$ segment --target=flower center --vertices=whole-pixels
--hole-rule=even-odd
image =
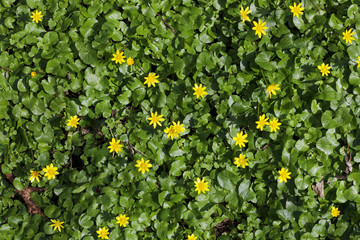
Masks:
[[[141,163],[140,166],[141,169],[146,169],[147,168],[147,164],[145,163]]]

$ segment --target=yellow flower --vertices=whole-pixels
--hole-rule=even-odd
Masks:
[[[258,124],[257,127],[258,130],[260,128],[261,131],[263,131],[263,127],[266,125],[269,125],[268,119],[270,118],[265,118],[265,114],[263,114],[263,115],[259,117],[259,121],[256,121],[256,124]]]
[[[130,218],[125,216],[127,215],[123,214],[125,215],[120,214],[120,216],[115,218],[117,219],[115,220],[119,220],[115,223],[120,224],[120,226],[122,226],[126,227],[126,224],[128,224],[128,221],[126,221]]]
[[[151,117],[146,118],[149,120],[151,120],[149,124],[149,125],[153,125],[154,129],[156,128],[156,125],[162,126],[161,121],[164,121],[163,115],[161,115],[157,116],[157,112],[154,113],[156,114],[151,113]]]
[[[126,62],[128,62],[126,63],[130,66],[134,64],[134,60],[130,57],[129,57]]]
[[[34,21],[37,23],[39,22],[37,21],[42,21],[42,19],[40,19],[44,16],[40,14],[42,13],[40,10],[40,12],[36,10],[34,14],[34,12],[32,12],[32,16],[30,16],[33,20]]]
[[[196,189],[194,190],[199,192],[197,193],[200,194],[201,192],[206,193],[206,191],[209,191],[208,182],[205,182],[205,178],[203,178],[200,182],[200,178],[197,178],[197,181],[194,181]]]
[[[241,147],[239,148],[244,147],[245,147],[245,143],[249,141],[247,140],[246,139],[248,135],[248,134],[243,135],[243,131],[241,131],[240,135],[238,132],[236,137],[232,137],[234,138],[232,139],[236,141],[236,145],[238,145]]]
[[[287,179],[291,179],[290,174],[292,173],[287,171],[289,170],[287,169],[282,168],[280,171],[278,171],[280,175],[279,178],[281,184],[284,180],[285,182],[286,183],[287,183]]]
[[[340,214],[340,212],[337,207],[336,209],[333,205],[331,212],[332,216],[334,217],[338,217]]]
[[[360,66],[360,56],[358,56],[358,61],[356,61],[358,64],[357,68],[359,68]]]
[[[173,122],[173,126],[172,126],[174,129],[176,133],[183,133],[185,130],[185,128],[183,128],[184,124],[180,124],[180,121],[178,121],[178,123]]]
[[[264,30],[268,29],[268,27],[265,27],[266,22],[262,23],[261,24],[261,20],[260,19],[258,23],[255,21],[253,21],[254,27],[252,29],[256,31],[255,34],[257,34],[259,37],[260,39],[261,37],[262,32],[265,36],[266,34],[266,32]]]
[[[280,84],[270,84],[272,85],[268,86],[265,92],[268,96],[269,94],[270,99],[271,98],[271,94],[277,95],[276,94],[275,90],[280,90],[279,85]]]
[[[60,233],[61,232],[61,228],[65,228],[61,225],[65,222],[61,222],[57,220],[51,219],[50,220],[55,224],[49,225],[54,227],[54,231],[56,231],[57,227]]]
[[[343,38],[346,42],[346,43],[350,42],[350,44],[352,44],[352,40],[354,40],[356,39],[351,36],[355,34],[355,32],[350,32],[353,30],[351,29],[349,30],[345,30],[347,31],[343,32],[344,37]]]
[[[107,229],[104,227],[102,228],[101,228],[97,231],[96,232],[96,233],[99,234],[98,238],[104,239],[108,239],[110,238],[106,235],[109,235],[109,229]]]
[[[29,179],[31,182],[34,182],[35,178],[38,182],[40,182],[39,178],[41,175],[40,176],[41,171],[34,171],[30,170],[31,175]]]
[[[48,179],[49,180],[51,179],[56,177],[54,176],[59,174],[59,172],[57,172],[57,170],[58,168],[53,166],[52,162],[51,164],[46,166],[47,167],[42,170],[43,171],[45,172],[44,176],[46,177],[47,175]]]
[[[145,77],[146,82],[145,80],[144,84],[148,84],[148,87],[150,87],[150,85],[154,86],[155,88],[155,83],[159,83],[160,82],[156,79],[160,76],[156,76],[156,73],[149,73],[148,77]]]
[[[295,17],[299,18],[299,14],[303,15],[302,11],[304,10],[304,7],[301,7],[301,3],[299,3],[298,7],[294,1],[294,6],[289,6],[291,10],[291,11],[294,15],[292,16],[297,16]]]
[[[36,77],[37,73],[35,72],[31,72],[31,77]]]
[[[194,236],[194,234],[191,235],[188,235],[188,239],[186,240],[195,240],[198,238]]]
[[[279,122],[278,123],[278,119],[274,118],[272,121],[271,119],[269,123],[270,129],[270,131],[273,132],[278,132],[276,131],[281,128],[278,127],[282,124]]]
[[[172,141],[174,137],[179,137],[179,134],[178,134],[173,126],[169,126],[171,127],[168,127],[163,131],[168,134],[167,137],[167,138],[171,137]]]
[[[144,174],[146,170],[147,171],[149,172],[149,168],[153,166],[150,163],[149,165],[149,161],[148,159],[145,163],[143,158],[142,157],[140,162],[140,160],[135,161],[138,163],[134,166],[139,168],[138,170],[142,172],[142,174]]]
[[[122,149],[123,145],[121,143],[120,145],[120,140],[118,140],[116,141],[113,137],[111,142],[109,142],[110,146],[107,147],[110,149],[109,151],[111,154],[114,150],[117,153],[122,151]]]
[[[112,62],[113,61],[115,61],[115,64],[119,63],[121,64],[125,62],[125,58],[124,54],[123,56],[124,52],[119,53],[121,52],[118,50],[117,49],[116,54],[113,54]]]
[[[80,120],[77,116],[76,114],[73,118],[73,116],[70,116],[70,120],[67,120],[68,122],[67,126],[75,127],[76,128],[79,123],[79,119]]]
[[[322,65],[319,65],[318,68],[321,72],[323,77],[325,74],[327,77],[328,75],[330,71],[328,71],[332,68],[328,65],[330,64],[326,64],[326,66],[323,62]]]
[[[242,20],[243,24],[245,21],[246,20],[250,21],[249,17],[248,16],[248,15],[251,11],[247,6],[245,10],[244,9],[241,5],[241,8],[240,13]]]
[[[240,167],[241,166],[242,168],[246,168],[244,167],[249,165],[248,163],[248,159],[246,159],[246,156],[242,154],[241,155],[240,153],[239,158],[234,157],[236,158],[235,159],[234,164],[238,166],[236,167]]]
[[[205,94],[206,96],[207,94],[206,90],[205,92],[206,87],[202,87],[202,84],[199,85],[199,87],[196,83],[195,86],[193,89],[195,91],[193,95],[196,95],[196,98],[199,98],[200,95],[203,99]]]

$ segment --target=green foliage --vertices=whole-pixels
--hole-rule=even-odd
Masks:
[[[183,239],[192,234],[202,239],[238,239],[359,239],[360,201],[359,193],[360,175],[359,167],[360,133],[356,126],[360,121],[360,79],[356,61],[360,55],[359,2],[354,0],[314,1],[301,1],[305,9],[300,18],[294,17],[289,8],[291,1],[182,0],[126,1],[71,0],[65,1],[43,0],[5,0],[0,3],[1,23],[0,34],[0,239],[81,239],[86,240],[97,239],[96,231],[101,227],[109,228],[109,239]],[[40,215],[28,213],[28,207],[20,193],[31,186],[47,189],[43,192],[33,191],[30,196],[47,217],[64,222],[62,232],[55,231],[48,219]],[[40,181],[29,182],[30,170],[40,171],[53,162],[60,174],[50,181],[43,176]],[[270,133],[269,126],[260,131],[255,123],[263,113],[271,119],[277,118],[282,124],[277,132]],[[177,120],[184,124],[185,132],[172,141],[163,130]],[[123,50],[126,57],[132,57],[137,65],[117,64],[112,60],[115,50]],[[194,180],[203,176],[209,183],[210,192],[199,194],[195,191]],[[261,19],[269,28],[260,40],[255,33],[252,22]],[[121,141],[124,150],[113,156],[107,149],[113,136]],[[154,129],[146,118],[156,111],[164,116],[165,121]],[[242,130],[248,135],[246,147],[239,149],[232,138]],[[158,74],[160,83],[150,89],[143,83],[149,72]],[[151,161],[152,168],[143,175],[134,164],[141,158]],[[232,162],[242,152],[249,160],[249,167],[237,168]],[[194,83],[205,85],[208,95],[197,99],[193,94]],[[282,167],[289,169],[292,178],[280,184],[278,172]],[[251,10],[250,21],[242,22],[240,15],[241,4]],[[313,189],[324,175],[324,198],[320,198]],[[355,32],[353,44],[346,44],[342,33],[351,28]],[[280,88],[270,99],[264,92],[270,84],[279,84]],[[129,224],[124,228],[115,222],[120,213],[129,216]],[[317,67],[323,63],[331,65],[330,75],[322,77]],[[43,20],[36,24],[29,16],[36,10],[43,12]],[[82,119],[76,129],[66,125],[74,114]],[[331,206],[339,207],[340,217],[331,216]],[[31,77],[31,72],[37,72],[37,77]]]

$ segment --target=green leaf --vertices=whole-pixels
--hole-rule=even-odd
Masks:
[[[170,174],[175,176],[179,176],[183,173],[181,172],[186,169],[186,164],[184,160],[178,160],[174,161],[171,165]]]
[[[44,36],[43,38],[44,42],[44,44],[50,45],[54,45],[54,44],[58,43],[58,34],[55,32],[47,32]]]
[[[279,209],[281,210],[277,210],[276,212],[278,216],[282,221],[287,222],[293,219],[292,212],[291,212],[286,209]]]
[[[93,226],[94,224],[94,222],[92,221],[90,216],[86,215],[86,213],[84,213],[80,216],[79,221],[79,225],[84,228],[89,228]]]
[[[255,63],[261,67],[262,68],[266,70],[273,71],[277,69],[277,67],[276,62],[272,61],[271,60],[272,57],[274,53],[272,52],[267,51],[266,53],[265,51],[258,54],[255,59]]]
[[[227,170],[222,170],[224,171],[219,172],[217,176],[217,180],[219,184],[222,188],[224,188],[228,190],[233,190],[235,186],[233,182],[236,178],[235,174]]]
[[[344,27],[343,26],[342,23],[340,19],[336,17],[337,16],[333,13],[332,15],[331,13],[331,16],[329,20],[329,26],[333,28],[333,29],[340,30]]]
[[[95,86],[99,84],[101,79],[100,78],[100,77],[93,73],[92,69],[89,66],[85,71],[85,78],[87,82],[90,86]]]
[[[331,155],[329,154],[333,153],[334,148],[335,148],[331,142],[326,138],[328,137],[323,137],[319,139],[316,143],[316,147],[325,153],[327,155]]]
[[[87,41],[88,41],[89,36],[91,36],[94,30],[93,26],[98,22],[95,18],[88,18],[85,22],[80,28],[80,32],[83,36],[86,42]]]
[[[75,194],[79,193],[85,190],[90,184],[91,183],[86,183],[84,184],[83,184],[73,190],[72,193]]]
[[[94,66],[98,64],[97,55],[97,53],[91,46],[87,45],[86,46],[80,49],[79,51],[79,55],[82,61],[86,64]]]
[[[249,179],[244,179],[241,183],[238,188],[238,193],[239,197],[243,199],[243,201],[247,202],[250,201],[254,203],[256,203],[257,202],[256,195],[252,188],[250,187],[250,183],[251,184]]]
[[[204,67],[209,71],[214,68],[216,64],[214,60],[213,56],[212,56],[207,52],[202,52],[198,57],[196,63],[196,67],[198,71],[201,71]]]
[[[51,218],[57,218],[60,214],[60,210],[57,206],[53,205],[49,205],[45,207],[44,212],[45,215]]]
[[[352,45],[348,47],[347,50],[349,56],[354,62],[358,60],[358,58],[356,57],[360,56],[360,46],[354,45]]]
[[[182,71],[184,70],[185,63],[184,62],[181,58],[177,57],[176,56],[173,62],[173,68],[175,72]]]
[[[354,18],[354,16],[358,11],[358,5],[356,4],[352,4],[347,10],[347,14],[349,18]]]
[[[52,59],[47,62],[46,68],[46,72],[52,74],[56,75],[59,71],[60,67],[60,63],[58,59],[54,58],[56,59]]]
[[[177,143],[178,142],[174,142],[174,143],[169,151],[169,155],[172,157],[176,157],[181,156],[184,154],[184,151],[181,149],[179,147]]]
[[[8,28],[13,29],[14,27],[13,22],[15,22],[15,19],[13,17],[9,16],[10,17],[6,17],[4,23],[4,25]]]
[[[18,190],[22,191],[24,188],[24,187],[20,179],[21,178],[15,178],[13,182],[14,187]]]
[[[105,117],[107,118],[111,116],[112,110],[110,102],[111,101],[105,100],[103,101],[102,101],[97,104],[96,103],[95,109],[95,113],[97,114],[101,114]]]
[[[0,54],[0,67],[4,67],[3,68],[10,66],[9,65],[10,58],[8,52],[4,51]]]
[[[355,181],[356,186],[357,185],[360,185],[360,172],[353,172],[349,174],[348,177],[348,181]]]
[[[360,77],[358,73],[356,72],[351,72],[351,73],[349,77],[349,83],[356,86],[360,86]]]
[[[161,92],[158,92],[160,93],[154,95],[150,98],[150,102],[156,107],[161,109],[161,108],[165,106],[166,102],[166,97],[165,93]]]

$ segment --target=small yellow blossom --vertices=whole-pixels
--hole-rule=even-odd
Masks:
[[[209,182],[205,182],[205,178],[204,177],[201,181],[200,178],[197,178],[197,181],[194,181],[196,189],[194,190],[199,192],[197,193],[200,194],[201,192],[206,193],[206,191],[209,191],[209,187],[208,186]]]
[[[175,130],[177,133],[183,133],[185,130],[185,128],[183,128],[184,124],[180,124],[180,121],[176,122],[178,123],[173,122],[173,126],[172,126]]]
[[[98,235],[99,233],[98,238],[105,239],[109,239],[108,234],[109,236],[109,229],[104,227],[102,228],[101,228],[97,231],[96,232]]]
[[[279,129],[281,128],[279,127],[281,124],[282,123],[278,122],[278,119],[274,118],[269,122],[270,130],[272,132],[277,132],[278,128]]]
[[[163,131],[168,134],[167,137],[167,138],[171,137],[172,141],[174,137],[179,137],[179,135],[176,130],[173,126],[169,126],[171,127],[168,127]]]
[[[241,147],[239,148],[244,147],[245,147],[245,143],[246,143],[249,141],[247,140],[246,139],[248,135],[248,134],[243,135],[243,131],[240,132],[242,133],[237,133],[237,136],[236,137],[232,137],[234,138],[232,139],[236,141],[236,145],[238,145]]]
[[[209,94],[205,91],[206,87],[202,87],[202,84],[199,85],[195,84],[195,87],[192,89],[195,91],[193,95],[196,95],[196,98],[199,98],[200,95],[203,99],[205,97],[203,96]]]
[[[34,182],[35,178],[38,182],[40,182],[39,177],[41,177],[40,173],[42,172],[40,171],[34,171],[30,170],[30,175],[31,175],[29,179],[31,182]]]
[[[107,147],[110,149],[109,151],[111,154],[114,150],[117,153],[122,151],[122,149],[123,145],[121,143],[120,145],[120,140],[118,140],[116,141],[113,137],[111,142],[109,142],[110,146]]]
[[[243,24],[245,21],[245,20],[250,21],[250,17],[249,19],[248,14],[252,11],[248,9],[250,8],[248,7],[246,7],[245,11],[244,8],[241,6],[240,14],[242,19]]]
[[[299,14],[303,15],[302,11],[304,10],[304,7],[301,7],[301,3],[299,3],[298,7],[294,1],[294,6],[289,6],[291,10],[291,11],[294,15],[292,16],[297,16],[295,17],[299,18]]]
[[[112,62],[113,61],[115,61],[115,64],[119,63],[121,64],[125,62],[125,58],[124,54],[123,56],[124,52],[119,53],[121,52],[118,50],[117,49],[116,54],[113,54]]]
[[[332,68],[328,65],[330,64],[326,64],[326,66],[323,62],[322,65],[319,65],[318,68],[321,72],[323,77],[325,74],[327,77],[330,72],[329,70]]]
[[[31,77],[36,77],[37,73],[35,72],[31,72]]]
[[[197,237],[194,236],[194,234],[190,235],[189,234],[187,240],[197,240]]]
[[[39,21],[43,21],[42,20],[41,18],[44,16],[40,14],[43,12],[39,11],[36,10],[34,14],[34,12],[32,12],[32,16],[30,16],[33,20],[31,21],[35,21],[37,24]]]
[[[45,172],[44,176],[46,177],[47,175],[48,179],[49,180],[51,179],[56,177],[54,176],[59,174],[59,172],[57,172],[57,170],[58,168],[53,166],[52,162],[51,164],[46,166],[47,167],[42,170],[43,171]]]
[[[275,90],[280,90],[279,85],[280,84],[270,84],[272,85],[268,86],[265,92],[267,95],[268,96],[271,98],[271,94],[277,95],[276,94]]]
[[[149,172],[149,168],[152,167],[152,164],[149,164],[149,160],[146,161],[146,163],[142,157],[140,162],[140,160],[135,161],[138,163],[134,166],[139,168],[138,170],[142,172],[142,174],[144,174],[146,170],[147,171]]]
[[[244,167],[249,165],[248,163],[248,159],[246,159],[246,156],[242,154],[241,155],[240,153],[239,158],[234,157],[236,158],[235,159],[234,164],[238,166],[236,167],[240,167],[241,166],[242,168],[246,168]]]
[[[257,127],[258,130],[260,128],[261,131],[263,131],[263,127],[266,125],[269,125],[268,119],[270,118],[265,118],[265,114],[261,115],[263,116],[259,116],[259,121],[254,122],[257,124],[258,124]]]
[[[156,79],[160,77],[155,74],[157,73],[149,73],[148,77],[145,77],[146,82],[145,80],[144,84],[148,84],[148,86],[149,88],[151,84],[154,88],[155,87],[155,83],[159,83],[160,82]]]
[[[56,229],[60,230],[58,231],[61,232],[61,228],[65,228],[61,225],[65,222],[61,222],[57,220],[51,219],[50,220],[55,224],[49,225],[54,227],[54,231],[56,231]]]
[[[157,115],[157,113],[156,111],[154,115],[154,113],[151,113],[151,117],[146,118],[151,121],[150,122],[149,125],[153,125],[154,129],[156,128],[156,125],[162,126],[161,121],[162,121],[166,120],[163,118],[162,119],[163,115]]]
[[[126,63],[130,66],[134,64],[134,60],[130,57],[129,57],[126,62],[128,62]]]
[[[337,207],[336,209],[333,205],[331,212],[332,216],[334,217],[338,217],[340,214],[340,212]]]
[[[261,20],[260,19],[258,23],[255,21],[253,21],[254,27],[252,29],[256,31],[255,34],[259,36],[259,38],[261,38],[261,34],[267,35],[265,34],[267,33],[263,30],[265,30],[269,28],[265,26],[266,22],[262,23],[261,24]]]
[[[67,127],[68,126],[74,127],[76,128],[79,123],[79,119],[80,120],[77,116],[77,115],[73,116],[70,116],[70,119],[66,121],[68,121]]]
[[[355,32],[350,32],[353,30],[351,29],[348,30],[345,30],[345,32],[343,32],[343,37],[344,35],[343,39],[347,42],[346,43],[350,42],[348,43],[352,44],[352,40],[355,40],[355,38],[351,36],[355,34]]]
[[[360,66],[360,56],[358,56],[358,61],[356,61],[358,64],[357,68],[359,68]]]
[[[119,221],[115,222],[121,226],[126,227],[126,224],[128,224],[128,221],[126,221],[130,218],[125,216],[127,215],[124,214],[123,216],[121,213],[119,217],[115,217],[117,218],[115,219]]]
[[[280,175],[279,178],[281,184],[284,180],[285,182],[286,183],[287,183],[287,179],[291,179],[290,174],[292,173],[287,171],[289,170],[287,169],[282,168],[280,171],[278,171]]]

